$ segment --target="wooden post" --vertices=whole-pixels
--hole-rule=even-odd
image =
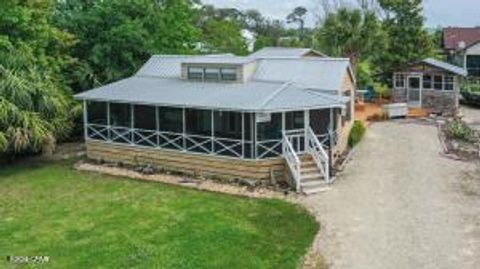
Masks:
[[[86,142],[88,138],[88,117],[87,102],[84,98],[83,103],[83,113],[84,131],[84,141]]]

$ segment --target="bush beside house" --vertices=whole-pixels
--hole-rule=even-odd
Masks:
[[[348,140],[348,145],[351,147],[353,147],[359,143],[363,137],[366,131],[366,129],[364,125],[361,121],[355,121],[353,126],[350,132]]]

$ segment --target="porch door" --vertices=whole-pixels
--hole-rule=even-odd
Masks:
[[[422,77],[419,75],[412,75],[407,77],[407,98],[409,106],[412,106],[417,107],[421,106],[422,86]]]
[[[305,148],[305,115],[304,111],[297,111],[293,112],[285,112],[285,132],[288,138],[294,149],[298,153],[304,152]]]

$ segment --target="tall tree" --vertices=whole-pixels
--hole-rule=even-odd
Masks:
[[[234,21],[211,19],[204,24],[202,28],[203,35],[203,39],[207,48],[207,52],[218,53],[232,53],[238,55],[244,55],[248,54],[246,41],[242,34],[241,29],[238,23]]]
[[[323,24],[316,34],[319,48],[318,49],[332,56],[342,57],[346,57],[350,58],[354,66],[360,60],[365,60],[378,54],[384,46],[385,38],[382,29],[381,23],[373,12],[369,11],[364,12],[359,9],[354,9],[340,8],[337,12],[328,14]]]
[[[198,32],[194,24],[196,17],[192,1],[188,0],[133,0],[129,1],[117,0],[104,1],[98,0],[85,1],[81,0],[68,0],[59,2],[56,19],[57,25],[62,28],[66,29],[77,37],[78,41],[73,48],[71,54],[80,60],[70,74],[73,88],[78,92],[131,75],[151,54],[158,53],[191,53],[198,36]]]
[[[300,7],[296,7],[287,17],[287,23],[296,23],[299,25],[299,29],[301,33],[303,33],[305,28],[305,18],[307,13],[307,9],[305,7],[299,6]]]
[[[424,28],[424,18],[422,14],[422,0],[379,0],[379,4],[385,14],[384,28],[388,35],[388,44],[387,48],[376,63],[386,72],[390,72],[395,69],[407,63],[419,60],[433,54],[433,41]]]
[[[4,0],[0,12],[0,155],[12,156],[18,154],[53,150],[56,140],[61,139],[67,136],[72,126],[72,118],[75,114],[72,110],[73,104],[68,89],[62,76],[62,71],[68,67],[72,60],[65,52],[72,43],[71,35],[53,26],[51,20],[54,13],[54,1],[30,1]]]

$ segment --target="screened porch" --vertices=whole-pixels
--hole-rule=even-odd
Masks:
[[[282,141],[284,134],[290,134],[296,151],[301,153],[305,148],[305,135],[309,125],[326,149],[334,145],[336,140],[336,118],[341,110],[337,108],[329,108],[268,113],[263,113],[228,111],[179,107],[172,107],[106,102],[84,101],[85,139],[142,147],[146,147],[187,152],[197,154],[204,154],[246,159],[262,159],[283,156]]]

